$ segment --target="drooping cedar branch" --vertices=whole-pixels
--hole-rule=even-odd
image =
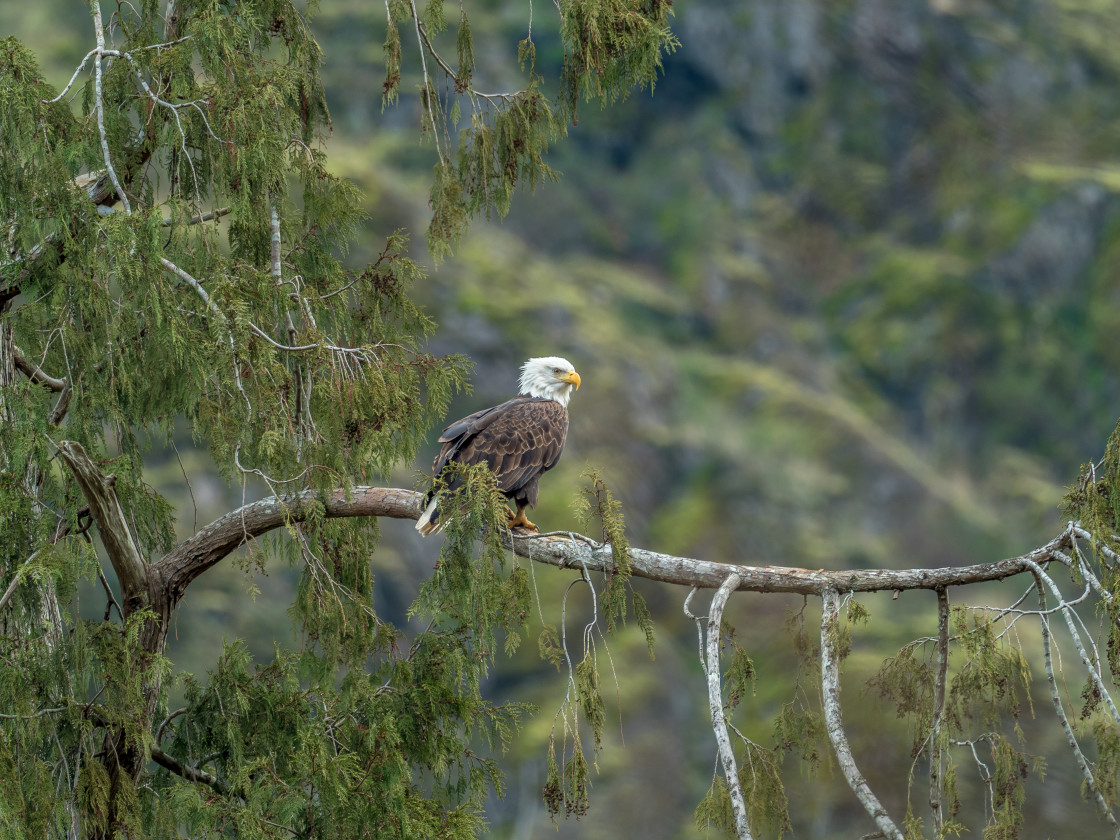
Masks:
[[[741,577],[736,591],[780,592],[819,595],[831,589],[839,592],[925,589],[929,590],[999,580],[1030,571],[1033,564],[1044,563],[1071,544],[1068,532],[1064,532],[1044,545],[1022,556],[977,565],[921,569],[865,569],[838,571],[818,571],[789,567],[736,565],[674,556],[637,548],[630,550],[631,573],[641,578],[717,590],[733,571]],[[170,588],[175,600],[192,580],[240,546],[278,527],[302,521],[313,511],[310,505],[318,499],[328,518],[363,516],[418,519],[423,494],[405,489],[358,486],[349,492],[337,491],[325,498],[308,491],[283,498],[271,497],[247,505],[216,520],[167,554],[158,564],[162,578]],[[553,533],[540,535],[506,534],[506,544],[520,556],[563,568],[570,567],[606,572],[614,567],[610,544],[601,544],[577,534]]]

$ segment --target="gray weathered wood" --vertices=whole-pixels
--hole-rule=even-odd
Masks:
[[[62,441],[59,445],[59,453],[75,477],[90,508],[91,515],[97,526],[108,555],[121,585],[126,616],[139,607],[149,605],[148,580],[148,569],[134,539],[113,486],[115,480],[104,475],[78,442]]]
[[[719,755],[728,789],[738,840],[752,840],[743,794],[739,781],[735,757],[724,714],[721,681],[720,656],[722,615],[729,596],[738,587],[739,577],[733,571],[713,596],[709,611],[707,631],[705,669],[709,695],[710,712]]]
[[[822,594],[823,605],[821,635],[822,698],[827,732],[835,752],[840,770],[856,797],[875,823],[883,837],[889,840],[904,840],[904,836],[892,820],[858,768],[848,742],[843,726],[840,702],[839,658],[835,643],[838,630],[839,596],[835,589],[826,589]]]
[[[922,589],[927,590],[999,580],[1030,571],[1032,564],[1045,563],[1070,543],[1067,530],[1048,543],[1024,555],[983,564],[955,567],[900,569],[812,570],[793,567],[738,565],[670,555],[638,548],[630,549],[631,572],[634,576],[673,584],[719,589],[731,571],[739,575],[738,591],[777,592],[818,595],[829,589],[860,592]],[[308,504],[317,497],[311,490],[285,497],[269,497],[229,513],[199,531],[163,558],[159,564],[164,580],[172,582],[177,596],[192,579],[241,545],[276,528],[303,520]],[[519,555],[545,564],[607,572],[614,567],[611,547],[572,533],[527,534],[506,532],[504,542]],[[366,516],[418,519],[423,495],[406,489],[357,486],[348,493],[339,490],[322,499],[327,517]]]

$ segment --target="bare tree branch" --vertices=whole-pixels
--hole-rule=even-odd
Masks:
[[[1091,792],[1101,814],[1117,832],[1117,837],[1120,837],[1120,826],[1117,822],[1095,781],[1088,760],[1082,751],[1064,710],[1054,671],[1051,652],[1051,636],[1043,581],[1036,578],[1040,612],[1040,622],[1045,670],[1053,704],[1068,745],[1084,778],[1085,790]]]
[[[281,251],[282,247],[280,221],[274,201],[270,206],[270,227],[271,231],[270,246],[270,274],[275,284],[279,286],[282,281],[282,270]]]
[[[228,320],[225,315],[209,295],[200,282],[189,273],[168,259],[160,257],[161,264],[184,282],[188,284],[205,303],[211,311],[226,329],[228,341],[233,362],[232,368],[237,389],[242,394],[251,413],[252,405],[244,389],[241,378],[240,369],[234,337],[230,329]]]
[[[73,394],[73,389],[68,379],[64,380],[66,384],[48,418],[48,422],[50,426],[59,426],[67,414]]]
[[[182,543],[162,558],[157,565],[161,577],[175,602],[193,579],[242,545],[276,528],[304,521],[311,503],[317,501],[324,504],[326,517],[379,516],[394,518],[418,519],[422,508],[422,494],[402,489],[371,487],[356,487],[351,491],[336,491],[325,499],[310,490],[288,496],[271,497],[249,504],[216,520]]]
[[[839,696],[839,659],[835,643],[838,630],[839,595],[836,590],[829,588],[822,593],[821,656],[823,702],[826,725],[841,771],[857,798],[871,817],[883,836],[891,840],[904,840],[903,836],[869,786],[856,765],[843,726]]]
[[[937,589],[938,609],[938,629],[937,672],[935,676],[934,701],[929,738],[929,801],[933,819],[935,836],[941,836],[944,820],[941,785],[942,758],[941,725],[945,706],[947,677],[949,654],[949,603],[946,589],[942,587]]]
[[[67,710],[68,706],[61,706],[59,707],[41,709],[32,714],[26,715],[0,713],[0,719],[5,719],[16,720],[37,718]]]
[[[1032,563],[1043,563],[1056,558],[1056,552],[1069,545],[1070,535],[1066,531],[1045,544],[1024,555],[984,564],[956,567],[904,569],[812,570],[793,567],[735,565],[676,556],[635,548],[630,551],[632,573],[640,577],[663,582],[702,588],[719,588],[732,570],[740,575],[739,591],[780,592],[819,596],[829,589],[846,592],[858,592],[923,589],[928,590],[1004,579],[1029,571]],[[507,538],[518,555],[561,567],[585,565],[590,569],[604,572],[613,569],[612,546],[569,534],[526,535],[514,534]]]
[[[1000,580],[1030,571],[1032,563],[1045,563],[1070,542],[1068,530],[1027,554],[986,564],[922,569],[868,569],[833,571],[817,571],[791,567],[734,565],[670,555],[631,547],[631,574],[660,582],[714,589],[720,588],[732,571],[739,575],[738,591],[780,592],[821,596],[826,590],[849,591],[927,590]],[[324,503],[327,517],[374,516],[416,520],[421,513],[423,494],[406,489],[357,486],[348,491],[338,490],[323,499],[311,491],[264,499],[247,505],[221,517],[172,550],[158,563],[163,580],[172,583],[176,599],[191,580],[246,542],[283,525],[304,520],[306,505],[317,498]],[[615,567],[610,546],[580,535],[567,533],[524,535],[506,532],[502,540],[519,556],[563,568],[586,568],[590,571],[608,572]]]
[[[719,754],[730,796],[738,840],[752,840],[742,791],[739,782],[735,758],[724,715],[721,682],[720,655],[721,629],[723,610],[730,595],[738,586],[740,579],[737,573],[732,572],[713,596],[708,617],[705,669],[708,687],[710,711]]]
[[[222,795],[229,795],[229,789],[210,773],[183,764],[166,753],[160,748],[153,746],[150,751],[152,760],[174,773],[189,780],[207,785]]]
[[[137,607],[148,603],[148,568],[134,539],[114,488],[115,479],[103,475],[78,442],[62,441],[58,445],[60,454],[75,477],[89,505],[91,515],[97,525],[107,552],[121,585],[126,617]]]
[[[1038,564],[1031,562],[1029,566],[1037,581],[1044,582],[1051,590],[1058,603],[1058,608],[1063,616],[1082,662],[1098,690],[1114,721],[1120,726],[1120,713],[1101,674],[1100,659],[1096,652],[1095,645],[1090,636],[1089,644],[1095,646],[1091,657],[1074,622],[1075,614],[1068,603],[1063,599],[1060,591],[1051,577]]]
[[[105,109],[103,95],[103,76],[102,57],[105,50],[105,37],[99,0],[90,0],[97,45],[94,56],[95,100],[94,105],[103,158],[108,175],[127,215],[131,214],[130,202],[117,176],[111,160],[105,122]]]
[[[23,567],[31,563],[40,552],[36,551],[31,554],[23,563],[20,570],[16,571],[8,587],[0,598],[0,612],[4,609],[14,594],[22,578],[20,572]]]
[[[227,206],[197,214],[186,220],[185,224],[190,225],[196,225],[221,218],[231,213],[233,208]],[[171,226],[173,223],[173,219],[166,216],[163,220],[163,226]]]
[[[67,380],[50,376],[43,371],[26,357],[19,347],[12,344],[12,355],[15,366],[34,384],[42,385],[57,393],[63,392],[67,386]]]

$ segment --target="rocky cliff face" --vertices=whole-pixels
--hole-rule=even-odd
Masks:
[[[696,309],[715,338],[762,361],[786,354],[786,370],[799,375],[794,346],[840,349],[839,367],[892,401],[914,434],[951,416],[961,441],[985,437],[975,426],[994,423],[999,437],[1048,449],[1066,470],[1099,446],[1112,425],[1115,352],[1108,349],[1098,311],[1107,304],[1116,214],[1111,144],[1101,141],[1117,123],[1117,64],[1102,34],[1117,29],[1117,12],[1075,4],[981,4],[948,0],[736,3],[708,0],[678,6],[681,50],[667,62],[665,81],[652,99],[630,102],[620,118],[603,117],[616,143],[628,142],[621,183],[659,183],[652,214],[628,207],[626,194],[598,203],[605,216],[646,223],[646,232],[615,237],[613,251],[638,259],[655,259],[695,295]],[[1077,397],[1077,419],[1043,432],[1030,411],[1008,416],[983,393],[1052,388],[1075,365],[1067,354],[1055,364],[1055,347],[1072,344],[1087,349],[1078,364],[1109,384],[1100,401]],[[921,404],[931,390],[953,394],[933,401],[974,407],[926,418]],[[1033,347],[1008,337],[1033,332]],[[1057,399],[1072,398],[1073,389],[1058,387]],[[590,190],[577,170],[572,182]]]

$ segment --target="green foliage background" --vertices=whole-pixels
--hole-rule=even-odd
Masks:
[[[688,1],[676,5],[670,24],[681,43],[654,89],[603,108],[559,90],[543,90],[579,119],[545,159],[560,180],[526,172],[536,194],[516,194],[504,222],[481,220],[412,295],[439,324],[428,350],[468,355],[476,364],[473,390],[449,409],[455,417],[511,394],[517,365],[528,355],[565,354],[582,374],[566,456],[544,483],[538,520],[548,528],[578,527],[571,503],[591,462],[622,501],[631,543],[705,559],[829,568],[959,564],[1021,553],[1060,529],[1060,499],[1083,463],[1100,458],[1120,406],[1116,139],[1120,82],[1114,48],[1120,20],[1108,4],[1074,2],[1014,4]],[[507,759],[509,795],[487,814],[501,836],[694,836],[692,810],[710,784],[714,756],[692,627],[679,610],[682,593],[640,585],[660,627],[654,663],[634,622],[611,646],[604,740],[588,814],[552,828],[540,802],[551,716],[565,689],[530,643],[488,672],[486,694],[540,705]],[[431,176],[446,186],[432,142],[419,143],[415,42],[403,37],[399,105],[383,111],[385,10],[354,0],[325,0],[313,26],[324,51],[324,93],[333,119],[329,171],[362,187],[367,216],[346,261],[356,267],[376,259],[392,229],[428,226]],[[181,610],[168,657],[201,676],[224,638],[248,640],[227,650],[224,668],[271,660],[273,641],[294,648],[288,615],[298,576],[278,562],[265,570],[229,561],[200,579]],[[899,646],[936,628],[932,597],[867,598],[872,622],[857,626],[845,673],[855,752],[894,814],[907,810],[900,784],[913,732],[885,701],[857,690]],[[743,684],[735,721],[759,743],[794,730],[789,696],[802,675],[787,620],[801,609],[800,599],[734,598],[728,613],[757,677]],[[796,837],[847,837],[863,822],[842,782],[810,742],[790,744],[786,775]],[[0,32],[13,32],[40,52],[52,84],[62,85],[91,39],[83,5],[56,1],[0,10]],[[370,581],[378,613],[400,621],[432,568],[434,546],[419,543],[410,528],[384,526]],[[1060,756],[1047,771],[1047,796],[1027,796],[1027,836],[1100,837],[1102,825],[1068,821],[1081,808],[1072,771],[1024,706],[1032,751]],[[176,459],[155,460],[147,479],[176,503],[181,535],[241,502],[210,470],[207,457],[180,440],[193,491],[185,494]],[[487,3],[471,16],[475,83],[503,90],[525,35],[527,8]],[[536,65],[579,75],[578,58],[565,66],[558,38],[535,9]],[[535,571],[545,623],[557,623],[566,575]],[[957,780],[965,814],[979,814],[983,793],[964,766]],[[486,179],[481,152],[455,164]],[[821,767],[810,776],[794,771],[799,754]],[[281,655],[276,679],[290,679],[292,664]],[[453,235],[466,220],[436,218]],[[899,682],[884,674],[884,694],[896,696]],[[393,480],[412,485],[407,466]]]

